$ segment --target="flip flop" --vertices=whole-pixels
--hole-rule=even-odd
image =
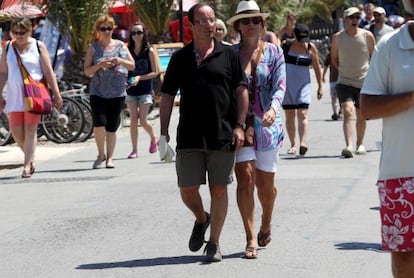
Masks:
[[[24,178],[31,178],[32,174],[31,176],[30,172],[28,172],[25,170],[23,170],[21,177]]]
[[[265,247],[270,243],[272,239],[271,236],[271,232],[269,231],[265,233],[264,233],[260,231],[257,236],[258,245],[261,247]]]
[[[30,167],[30,175],[33,175],[35,171],[35,167],[33,163],[34,162],[31,162]]]
[[[304,156],[308,150],[308,147],[306,146],[300,146],[299,153],[301,156]]]
[[[243,258],[248,259],[257,259],[258,255],[258,248],[253,246],[247,246],[243,254]]]
[[[294,147],[290,147],[292,148],[288,149],[287,154],[294,155],[296,154],[296,149]]]

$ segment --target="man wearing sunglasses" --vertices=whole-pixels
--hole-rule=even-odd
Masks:
[[[353,147],[353,122],[354,114],[356,114],[356,154],[362,155],[367,153],[363,142],[366,126],[366,122],[360,113],[359,104],[359,100],[360,90],[368,70],[369,62],[370,58],[375,46],[375,39],[372,33],[369,31],[358,27],[360,19],[360,11],[355,6],[344,10],[344,17],[345,29],[333,35],[331,49],[331,57],[333,66],[338,69],[338,79],[336,87],[338,99],[344,115],[343,125],[343,129],[346,145],[340,154],[345,158],[351,158],[354,156]]]
[[[235,156],[235,148],[241,147],[244,142],[244,131],[248,102],[247,83],[237,55],[231,48],[215,40],[216,23],[215,12],[211,7],[204,3],[194,5],[189,11],[189,24],[193,34],[193,41],[173,54],[167,68],[161,90],[162,96],[160,107],[160,114],[161,136],[165,136],[167,143],[169,139],[168,129],[175,95],[179,89],[181,96],[179,121],[177,131],[177,146],[176,169],[181,196],[184,203],[191,211],[196,219],[189,242],[189,249],[194,252],[198,251],[204,244],[204,237],[206,230],[211,223],[210,235],[205,250],[207,262],[217,262],[222,260],[219,244],[219,240],[226,216],[228,204],[227,185],[231,180]],[[210,212],[205,212],[203,200],[199,192],[200,184],[206,184],[206,173],[208,178],[211,201]]]

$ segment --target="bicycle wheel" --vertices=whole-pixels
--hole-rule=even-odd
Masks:
[[[78,102],[70,98],[62,96],[63,104],[61,111],[54,108],[51,114],[42,116],[42,127],[45,134],[48,139],[56,143],[68,143],[72,142],[78,138],[82,132],[85,122],[85,118],[81,107]]]
[[[93,126],[92,111],[89,103],[81,99],[81,100],[77,102],[79,103],[82,109],[84,115],[85,121],[84,127],[80,135],[77,139],[78,140],[76,141],[83,142],[87,140],[92,137],[93,131]]]
[[[8,144],[12,142],[13,140],[10,130],[9,122],[7,114],[3,112],[1,112],[0,115],[0,146],[3,146]]]

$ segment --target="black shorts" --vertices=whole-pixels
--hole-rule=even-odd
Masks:
[[[360,88],[356,88],[348,85],[341,84],[337,84],[336,87],[336,91],[339,102],[340,103],[348,102],[352,101],[357,109],[360,107],[359,102],[360,93],[361,89]]]
[[[121,112],[125,104],[125,97],[111,98],[107,99],[95,95],[91,95],[90,98],[91,110],[92,108],[93,123],[94,127],[100,127],[104,126],[106,131],[111,132],[116,132],[120,124],[121,116]]]
[[[283,110],[287,110],[300,109],[307,109],[309,108],[309,104],[305,103],[300,103],[302,104],[292,105],[282,105]]]

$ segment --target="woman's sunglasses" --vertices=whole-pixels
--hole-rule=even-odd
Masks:
[[[251,22],[256,25],[261,23],[262,22],[262,18],[260,17],[253,17],[251,18],[243,18],[239,21],[244,25],[248,25]]]
[[[23,35],[27,33],[27,31],[13,31],[12,33],[16,35]]]
[[[132,36],[137,35],[141,35],[145,33],[142,31],[131,31],[131,34]]]
[[[100,27],[99,29],[101,32],[112,31],[113,29],[113,27]]]

